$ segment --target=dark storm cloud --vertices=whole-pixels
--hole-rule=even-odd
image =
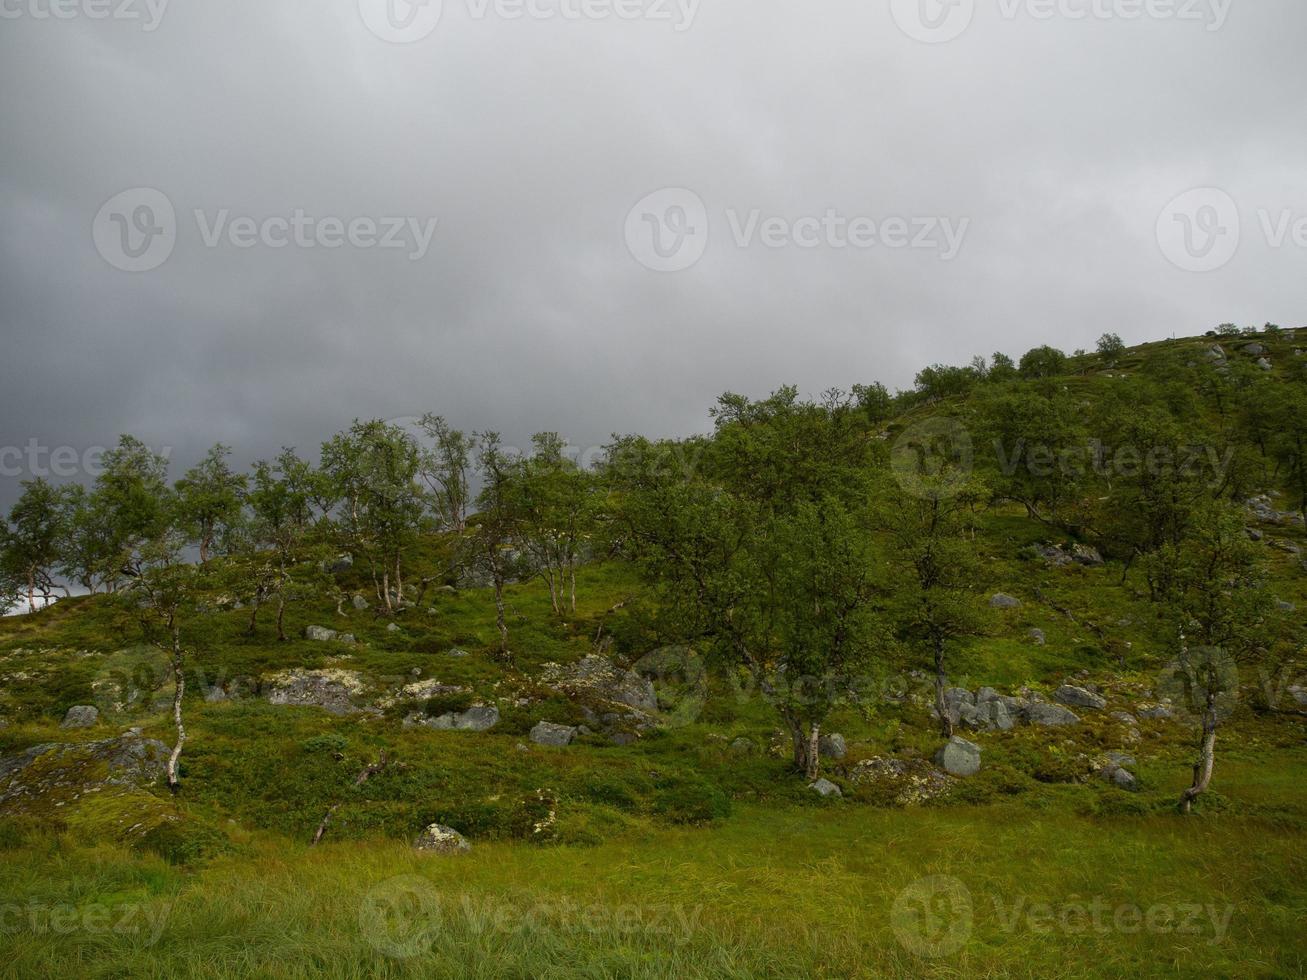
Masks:
[[[1233,321],[1302,323],[1305,248],[1294,240],[1295,221],[1307,215],[1303,89],[1307,8],[1295,0],[1034,0],[784,3],[773,0],[553,0],[524,8],[506,0],[445,0],[438,23],[412,44],[387,43],[369,29],[386,11],[369,0],[310,3],[65,0],[0,0],[0,319],[4,356],[0,447],[93,448],[129,430],[187,463],[215,440],[236,444],[244,461],[291,443],[309,449],[355,417],[403,417],[438,410],[461,426],[502,429],[511,442],[550,427],[584,447],[620,430],[679,435],[705,427],[707,406],[726,388],[759,395],[790,381],[810,392],[875,380],[906,387],[919,366],[1046,343],[1087,348],[1107,329],[1136,342]],[[158,190],[176,210],[175,242],[165,261],[146,272],[123,272],[98,252],[96,234],[136,233],[132,206],[97,222],[105,203],[134,187]],[[677,272],[646,269],[652,240],[627,242],[628,211],[664,187],[690,212],[657,211],[666,249],[702,247],[702,257]],[[1190,272],[1159,224],[1198,236],[1229,202],[1240,221],[1238,250],[1227,258],[1214,238],[1215,271]],[[424,32],[435,9],[395,2],[387,30]],[[933,24],[960,34],[939,44],[909,36]],[[1229,197],[1201,197],[1164,209],[1190,188],[1212,188]],[[0,492],[7,502],[17,482],[11,452]]]

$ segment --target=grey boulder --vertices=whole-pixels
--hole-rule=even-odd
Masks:
[[[842,793],[837,785],[830,781],[824,778],[820,778],[808,786],[819,795],[823,797],[842,797]]]
[[[471,850],[471,845],[461,833],[445,825],[434,823],[423,830],[415,842],[414,847],[417,851],[429,854],[453,855],[466,853]]]
[[[992,608],[1001,609],[1014,609],[1021,607],[1021,601],[1007,594],[999,593],[991,597],[989,604]]]
[[[68,729],[93,727],[98,720],[99,712],[95,706],[79,705],[68,708],[60,727]]]
[[[1055,727],[1071,725],[1079,723],[1081,719],[1067,708],[1059,705],[1042,702],[1031,702],[1026,706],[1025,711],[1027,719],[1031,725],[1043,727]]]
[[[1071,706],[1101,710],[1106,706],[1106,699],[1099,695],[1077,686],[1068,684],[1064,684],[1055,691],[1053,696],[1060,703]]]
[[[935,754],[935,763],[949,773],[955,776],[965,777],[973,775],[979,771],[981,763],[981,749],[978,745],[955,735]]]
[[[578,732],[576,728],[545,721],[541,721],[534,726],[529,734],[529,738],[534,743],[547,746],[562,747],[569,745]]]

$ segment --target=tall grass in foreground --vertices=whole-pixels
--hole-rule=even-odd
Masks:
[[[483,845],[461,858],[423,857],[400,845],[338,844],[311,849],[259,839],[244,857],[221,858],[191,872],[110,848],[84,849],[37,839],[6,853],[0,869],[0,939],[5,977],[696,977],[1301,976],[1307,968],[1307,864],[1300,837],[1256,819],[1229,815],[1183,821],[1163,815],[1101,819],[992,807],[917,811],[858,809],[746,811],[716,830],[662,830],[589,848]],[[956,904],[958,884],[970,910]]]

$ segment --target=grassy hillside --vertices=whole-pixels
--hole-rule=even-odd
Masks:
[[[267,622],[248,634],[249,609],[218,606],[205,617],[188,660],[183,790],[96,781],[94,771],[55,778],[49,791],[0,799],[1,975],[20,976],[943,976],[1298,976],[1305,971],[1307,718],[1288,690],[1301,682],[1307,655],[1269,676],[1250,669],[1221,738],[1214,788],[1188,821],[1174,814],[1199,737],[1189,712],[1148,719],[1174,648],[1168,626],[1137,575],[1109,552],[1104,564],[1051,563],[1035,549],[1076,541],[1014,504],[995,504],[983,515],[975,593],[1015,596],[1018,608],[989,610],[979,634],[962,640],[949,668],[953,686],[1046,697],[1067,681],[1097,690],[1108,702],[1069,727],[964,732],[984,750],[980,772],[911,807],[860,774],[863,760],[894,759],[926,769],[941,740],[931,716],[928,664],[908,647],[897,647],[867,680],[864,703],[840,707],[825,729],[844,734],[848,755],[822,764],[842,797],[821,798],[793,773],[775,710],[740,673],[712,668],[699,686],[670,675],[655,684],[663,712],[650,724],[598,724],[594,705],[550,680],[597,650],[624,668],[666,644],[651,613],[654,598],[633,567],[619,561],[594,562],[580,570],[577,612],[557,617],[539,580],[510,585],[507,596],[514,664],[500,664],[491,589],[441,587],[393,620],[347,600],[370,591],[354,570],[335,576],[343,601],[323,597],[288,608],[288,643],[277,643]],[[132,728],[172,745],[171,686],[163,653],[142,643],[134,622],[106,597],[86,597],[0,622],[0,758],[49,743],[99,743]],[[1198,371],[1214,339],[1196,338],[1074,360],[1052,383],[1096,406],[1112,402],[1138,374]],[[1249,514],[1300,651],[1307,598],[1304,527]],[[280,671],[342,671],[357,685],[350,714],[269,701]],[[987,394],[974,386],[939,398],[907,397],[871,436],[888,441],[925,417],[971,418]],[[403,724],[411,713],[459,712],[476,703],[496,706],[501,720],[489,731],[447,731]],[[432,822],[456,828],[474,844],[470,855],[417,855],[407,845]],[[1095,773],[1106,752],[1131,753],[1138,787],[1127,793]],[[595,729],[562,749],[535,744],[527,735],[540,720]],[[1304,364],[1282,340],[1269,373],[1288,381]],[[94,727],[59,727],[73,705],[100,708]],[[355,635],[357,645],[303,639],[311,624]],[[1204,401],[1207,424],[1220,426],[1220,413]],[[321,845],[309,845],[329,812]]]

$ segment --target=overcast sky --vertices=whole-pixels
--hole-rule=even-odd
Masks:
[[[1112,329],[1131,343],[1209,329],[1221,322],[1307,324],[1307,5],[1300,0],[840,0],[446,0],[416,7],[394,0],[52,0],[0,0],[0,454],[0,501],[53,449],[83,452],[131,431],[185,465],[216,440],[236,445],[242,463],[288,443],[309,450],[356,417],[396,418],[437,411],[462,427],[500,429],[511,442],[548,428],[585,447],[617,431],[676,436],[703,429],[716,394],[729,389],[760,396],[786,382],[810,392],[877,380],[903,388],[922,365],[1051,343],[1073,351]]]

